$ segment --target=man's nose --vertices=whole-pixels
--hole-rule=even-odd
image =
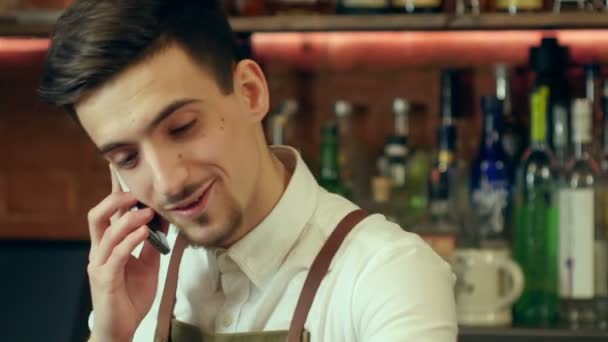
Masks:
[[[188,177],[188,170],[186,164],[179,156],[179,154],[169,150],[160,148],[152,152],[149,159],[150,167],[152,172],[155,191],[164,198],[173,198],[179,195],[187,185]]]

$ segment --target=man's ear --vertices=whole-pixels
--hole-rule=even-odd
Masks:
[[[269,94],[267,82],[262,70],[258,64],[252,60],[246,59],[241,61],[236,65],[233,78],[234,90],[236,94],[247,111],[251,114],[251,118],[257,122],[261,122],[267,114],[269,110]]]

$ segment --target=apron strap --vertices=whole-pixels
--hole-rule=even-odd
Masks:
[[[180,264],[183,253],[186,246],[186,241],[180,232],[178,233],[170,259],[164,287],[159,308],[157,319],[157,325],[155,333],[155,342],[169,342],[169,332],[173,314],[179,269]]]
[[[316,293],[322,280],[326,274],[333,258],[342,243],[350,231],[361,221],[367,216],[367,212],[360,209],[351,212],[345,216],[334,230],[325,243],[313,262],[310,270],[305,281],[291,322],[288,334],[288,342],[300,342],[306,320],[314,299]]]
[[[367,212],[360,209],[351,212],[342,219],[323,246],[313,262],[304,284],[290,326],[288,334],[288,342],[300,342],[306,320],[316,293],[322,280],[326,274],[333,258],[348,233],[361,221],[367,216]],[[157,325],[155,335],[155,342],[168,342],[175,300],[180,262],[186,245],[186,241],[180,232],[177,237],[174,245],[169,264],[157,318]]]

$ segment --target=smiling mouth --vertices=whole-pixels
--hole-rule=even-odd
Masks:
[[[206,208],[209,198],[211,191],[216,181],[212,181],[201,194],[190,202],[184,205],[171,209],[170,211],[180,216],[188,218],[193,218],[197,216]]]

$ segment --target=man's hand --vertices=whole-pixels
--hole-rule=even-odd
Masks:
[[[91,239],[91,247],[87,269],[89,278],[94,312],[94,320],[90,341],[111,342],[131,341],[137,328],[150,309],[156,294],[160,259],[160,255],[149,243],[145,244],[138,259],[131,254],[134,249],[148,237],[149,231],[145,225],[153,218],[154,212],[150,208],[134,211],[129,210],[138,201],[132,194],[122,191],[115,175],[112,171],[112,193],[89,211],[88,220]]]

